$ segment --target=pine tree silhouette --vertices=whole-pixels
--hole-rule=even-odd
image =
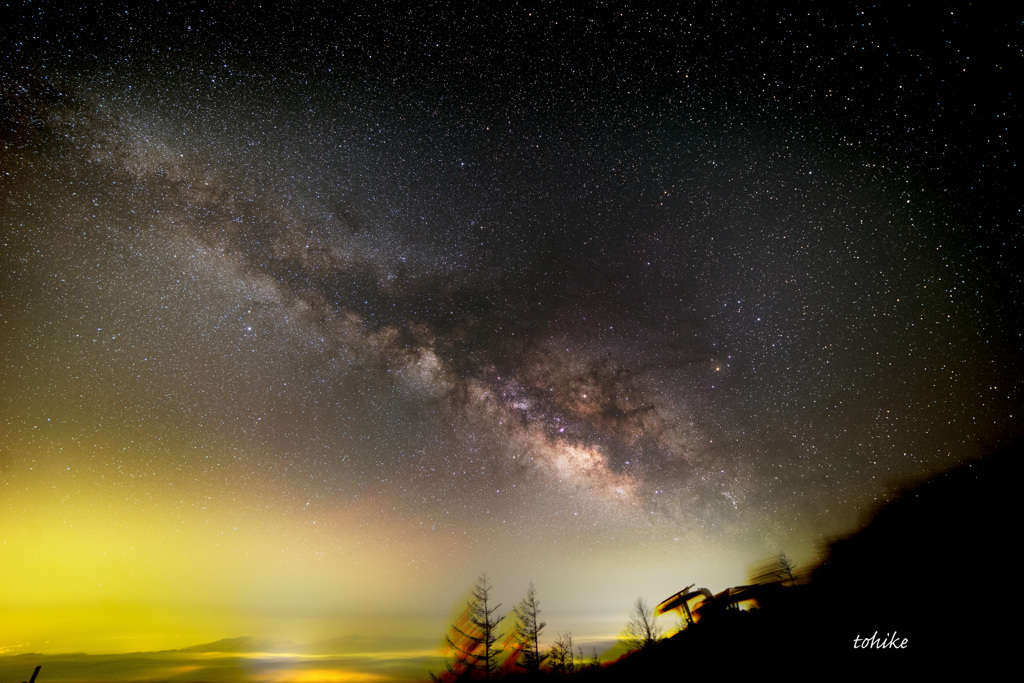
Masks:
[[[450,658],[446,663],[447,671],[439,676],[430,675],[436,681],[449,682],[481,679],[486,681],[495,677],[499,667],[499,660],[502,650],[497,644],[500,635],[497,628],[503,617],[496,614],[500,605],[492,605],[490,584],[486,574],[480,576],[463,613],[452,625],[446,638]]]

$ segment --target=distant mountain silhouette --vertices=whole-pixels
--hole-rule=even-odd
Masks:
[[[303,652],[307,654],[329,654],[352,653],[364,654],[370,652],[389,651],[387,652],[423,650],[437,651],[438,642],[436,638],[417,637],[396,635],[377,636],[348,635],[312,644],[305,647]]]
[[[296,653],[305,652],[307,648],[287,640],[279,640],[261,639],[250,637],[236,637],[198,645],[173,651],[187,653],[208,653],[212,652],[231,653],[277,652],[284,653]]]
[[[0,656],[0,681],[27,681],[35,666],[43,665],[37,683],[69,683],[83,681],[106,681],[126,683],[133,681],[165,681],[169,683],[234,683],[251,680],[297,680],[309,671],[334,670],[341,676],[358,672],[373,672],[388,680],[413,681],[437,662],[436,639],[351,635],[307,645],[297,644],[292,641],[243,637],[225,639],[174,650],[109,654],[46,654],[30,653]],[[301,655],[282,657],[275,655]]]
[[[360,654],[377,651],[414,650],[435,650],[437,646],[436,639],[417,637],[393,636],[368,636],[354,634],[308,644],[301,644],[288,640],[261,639],[249,636],[230,638],[165,652],[242,654],[247,653],[286,653],[310,655],[330,655],[351,653]]]

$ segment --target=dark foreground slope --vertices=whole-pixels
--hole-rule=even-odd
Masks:
[[[826,559],[805,585],[768,592],[761,609],[750,612],[726,611],[587,677],[603,680],[677,680],[684,675],[742,675],[764,680],[792,680],[850,674],[868,675],[983,672],[1010,660],[1016,631],[1017,562],[1015,558],[1020,536],[1016,529],[1020,448],[1020,443],[908,489],[879,509],[869,523],[858,532],[831,545]]]

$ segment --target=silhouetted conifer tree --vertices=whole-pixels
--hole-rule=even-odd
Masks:
[[[559,634],[547,656],[549,668],[554,674],[570,675],[576,672],[574,649],[574,645],[571,632],[566,632]]]
[[[547,623],[539,620],[539,602],[536,598],[534,586],[531,582],[527,595],[513,610],[516,620],[514,631],[514,643],[519,656],[516,662],[518,666],[532,673],[537,673],[548,655],[541,653],[539,646],[539,637]]]
[[[778,559],[778,568],[776,575],[782,583],[789,582],[792,586],[796,586],[796,580],[794,575],[794,571],[797,565],[787,556],[785,552],[780,552]]]
[[[499,605],[492,605],[490,594],[491,588],[487,575],[481,575],[461,616],[451,627],[446,639],[449,650],[449,660],[446,664],[447,672],[439,676],[431,676],[436,681],[461,681],[475,679],[489,680],[494,677],[499,667],[498,660],[502,649],[496,645],[500,635],[497,628],[503,617],[496,614]]]

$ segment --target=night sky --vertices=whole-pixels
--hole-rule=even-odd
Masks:
[[[857,529],[896,488],[969,460],[1021,434],[1021,246],[1019,157],[1020,17],[963,3],[914,3],[901,11],[866,3],[706,2],[673,10],[616,3],[475,4],[273,3],[259,10],[166,2],[69,10],[41,1],[21,8],[0,32],[0,340],[0,607],[0,651],[107,652],[180,647],[241,634],[308,642],[357,632],[441,639],[451,611],[483,571],[507,610],[534,584],[551,634],[571,629],[582,643],[616,635],[638,594],[655,603],[691,583],[717,591],[746,581],[748,565],[784,551],[809,570],[828,541]]]

